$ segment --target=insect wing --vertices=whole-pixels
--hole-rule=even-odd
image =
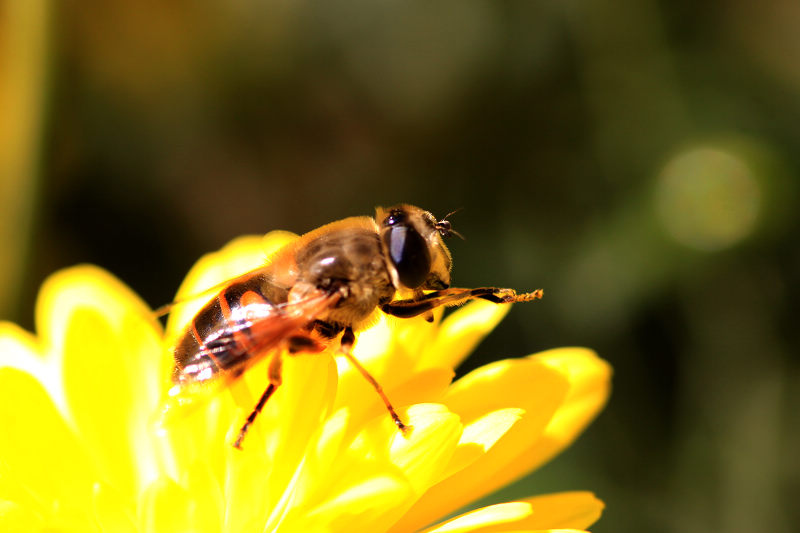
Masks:
[[[296,234],[280,231],[273,231],[263,236],[246,236],[235,239],[216,252],[207,253],[191,268],[177,292],[175,300],[157,309],[153,314],[157,316],[169,315],[166,325],[166,337],[174,339],[183,331],[193,316],[217,293],[227,286],[240,280],[249,278],[267,269],[273,258],[283,247],[297,239]]]
[[[220,294],[215,302],[211,302],[195,318],[192,324],[192,330],[175,349],[176,365],[173,381],[181,387],[208,382],[222,375],[235,378],[270,351],[281,347],[293,333],[299,331],[338,301],[339,296],[320,291],[300,300],[288,303],[273,304],[255,291],[249,290],[235,297],[235,303],[231,305],[229,291]]]

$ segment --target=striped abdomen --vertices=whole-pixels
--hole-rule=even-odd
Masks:
[[[174,382],[181,385],[204,382],[223,374],[237,375],[264,353],[275,346],[290,331],[296,329],[299,325],[287,323],[282,307],[275,305],[281,301],[285,301],[285,290],[281,290],[270,284],[262,272],[233,283],[224,289],[197,314],[175,347],[174,356],[176,365],[172,377]],[[269,292],[272,301],[264,294],[265,289]]]

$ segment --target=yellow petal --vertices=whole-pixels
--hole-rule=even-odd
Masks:
[[[139,520],[145,531],[159,532],[164,531],[187,531],[206,532],[219,531],[219,529],[214,529],[213,524],[193,524],[192,514],[196,509],[194,502],[195,495],[190,494],[171,479],[161,478],[149,486],[141,495]],[[201,528],[191,527],[195,525]]]
[[[420,372],[412,373],[402,382],[384,375],[374,376],[379,383],[396,410],[416,403],[440,401],[447,389],[454,374],[452,370],[441,368],[432,368]],[[342,357],[336,359],[339,370],[339,389],[336,401],[336,409],[345,407],[350,411],[349,415],[353,421],[362,422],[381,415],[389,416],[386,407],[372,385]],[[367,369],[372,373],[372,366]]]
[[[35,314],[37,330],[43,353],[55,356],[63,352],[63,344],[72,311],[84,307],[104,312],[109,322],[117,331],[129,326],[128,321],[133,314],[153,330],[150,334],[160,334],[162,329],[146,304],[124,284],[103,269],[90,265],[82,265],[58,271],[45,280],[37,298]]]
[[[489,529],[503,527],[511,525],[517,526],[519,522],[531,515],[533,511],[531,504],[523,502],[509,502],[481,508],[458,516],[440,525],[425,530],[426,533],[453,533],[503,531],[503,529]]]
[[[575,440],[590,422],[595,418],[607,401],[610,391],[611,366],[592,351],[584,348],[560,348],[539,353],[529,357],[530,361],[541,363],[566,379],[569,387],[566,396],[539,438],[530,442],[525,451],[494,473],[493,480],[498,488],[512,482],[545,463]]]
[[[65,399],[70,417],[82,442],[92,451],[91,458],[100,478],[131,497],[159,470],[150,440],[152,432],[151,420],[159,405],[162,385],[159,373],[163,358],[159,328],[142,302],[121,283],[101,269],[85,266],[64,270],[50,277],[43,286],[37,306],[37,316],[41,319],[40,329],[44,344],[62,355],[62,373]]]
[[[374,371],[378,372],[379,369],[372,365],[377,365],[379,361],[392,351],[394,342],[393,335],[395,331],[395,321],[390,321],[386,314],[380,313],[375,323],[368,328],[358,333],[353,351],[354,356],[363,364],[372,366]]]
[[[423,352],[424,347],[431,343],[437,332],[436,320],[431,324],[421,317],[406,319],[399,319],[378,313],[376,323],[358,334],[354,351],[354,355],[384,387],[389,388],[396,386],[413,378],[417,367],[417,362]],[[346,364],[340,364],[340,375],[343,381],[349,380],[348,374],[359,375],[356,371]],[[436,312],[435,317],[440,317],[442,312]]]
[[[225,508],[219,513],[225,517],[225,530],[243,531],[251,526],[261,530],[269,521],[280,517],[284,495],[291,486],[297,470],[303,463],[309,447],[313,445],[312,438],[330,412],[336,391],[336,368],[331,355],[325,353],[283,358],[283,382],[266,404],[245,438],[242,451],[231,447],[245,419],[268,384],[266,360],[256,365],[230,387],[222,387],[209,398],[201,398],[182,418],[180,411],[171,417],[165,428],[168,447],[176,451],[174,472],[191,472],[206,463],[209,469],[201,483],[211,495],[219,493]],[[234,401],[233,389],[250,399],[243,402]],[[192,486],[191,480],[179,479],[184,489]]]
[[[73,312],[87,310],[101,314],[108,326],[114,333],[135,341],[129,352],[137,351],[139,356],[130,361],[120,361],[127,372],[119,376],[113,375],[106,376],[108,380],[123,378],[137,383],[137,387],[151,395],[155,389],[160,389],[162,384],[152,380],[159,377],[159,369],[164,367],[165,359],[160,346],[162,331],[159,323],[145,303],[125,285],[103,269],[90,265],[82,265],[57,272],[49,277],[42,286],[36,302],[36,322],[40,349],[56,378],[58,388],[61,388],[61,369],[66,350],[64,344],[68,338],[67,331],[71,323]],[[103,353],[103,358],[119,360],[120,356],[108,350]],[[53,391],[54,398],[60,406],[60,390]]]
[[[287,503],[286,496],[291,490],[304,463],[306,453],[315,446],[314,437],[330,412],[336,389],[336,367],[331,355],[324,353],[319,355],[290,357],[284,358],[283,383],[269,400],[245,439],[242,452],[230,446],[251,407],[239,412],[224,443],[226,456],[223,486],[226,509],[226,530],[235,531],[245,530],[248,523],[258,525],[259,530],[279,520]],[[261,386],[266,386],[265,374]]]
[[[387,474],[382,474],[370,477],[351,486],[347,486],[337,493],[324,500],[321,505],[301,514],[288,517],[281,525],[281,531],[305,531],[318,533],[347,531],[354,533],[380,531],[385,528],[385,510],[400,502],[407,501],[413,492],[404,479]]]
[[[32,531],[39,531],[43,526],[42,518],[29,507],[10,501],[0,499],[0,531],[7,533],[28,533]]]
[[[389,421],[383,420],[380,424],[394,433],[389,453],[392,464],[403,472],[415,491],[420,494],[439,476],[452,456],[456,447],[463,429],[457,417],[448,411],[444,406],[437,404],[419,404],[408,408],[407,415],[413,428],[408,435],[401,434]]]
[[[607,362],[597,356],[594,351],[583,348],[559,348],[535,354],[531,358],[559,371],[566,376],[570,384],[570,388],[564,404],[556,413],[525,463],[519,466],[524,470],[532,470],[549,460],[572,443],[591,421],[595,418],[605,405],[610,395],[612,368]]]
[[[328,520],[338,525],[340,516],[360,516],[356,529],[344,527],[345,531],[372,531],[383,530],[403,513],[432,481],[440,476],[453,453],[461,432],[459,419],[443,406],[434,404],[414,405],[401,414],[415,426],[409,434],[402,435],[387,417],[382,416],[361,427],[357,434],[344,438],[325,439],[327,443],[340,447],[337,454],[317,454],[305,466],[286,523],[303,523],[300,517],[308,515],[320,516],[321,509],[330,510],[330,501],[350,500],[359,495],[358,504],[371,509],[369,517],[362,516],[360,509],[340,508]],[[382,472],[392,481],[385,495],[376,494],[377,501],[369,501],[369,494],[362,494],[360,488],[370,484],[376,472]],[[315,459],[326,457],[331,462],[323,463]]]
[[[0,367],[11,367],[21,370],[34,377],[50,391],[52,396],[53,392],[49,387],[58,388],[58,385],[54,379],[55,373],[48,368],[52,363],[43,356],[39,342],[33,335],[14,324],[9,322],[0,322]]]
[[[483,455],[520,419],[524,413],[523,409],[513,408],[507,408],[491,412],[470,422],[464,428],[456,450],[445,472],[443,472],[442,479],[446,478],[463,469]]]
[[[419,362],[423,354],[425,347],[431,345],[438,334],[439,326],[444,309],[439,307],[433,311],[434,322],[427,322],[423,316],[404,319],[388,317],[387,321],[391,325],[393,342],[392,355],[394,360],[400,359],[410,363],[402,369],[406,374],[419,367]]]
[[[344,453],[346,460],[342,462],[342,466],[352,463],[362,465],[360,476],[376,467],[397,471],[407,479],[413,489],[419,494],[435,479],[440,475],[454,452],[462,431],[462,426],[457,416],[441,404],[417,404],[399,413],[409,422],[413,429],[404,434],[397,429],[388,416],[380,416],[363,426],[360,432],[348,443]]]
[[[471,511],[426,530],[425,533],[448,533],[477,532],[484,533],[545,530],[581,530],[590,526],[599,518],[604,507],[602,502],[588,492],[566,492],[529,498],[522,501],[498,504]]]
[[[134,502],[128,501],[123,498],[109,486],[102,483],[96,483],[93,492],[92,504],[96,521],[102,531],[110,531],[122,533],[137,533],[136,516],[133,507]]]
[[[0,463],[0,498],[34,506],[44,515],[48,515],[54,506],[68,507],[78,502],[90,492],[92,472],[85,451],[78,444],[41,383],[28,373],[11,367],[0,367]]]
[[[225,509],[225,502],[220,481],[208,463],[201,462],[191,466],[188,470],[184,471],[180,484],[192,498],[191,509],[191,519],[186,525],[186,529],[192,531],[225,531],[223,525]]]
[[[456,368],[497,325],[503,319],[510,309],[511,305],[500,305],[481,300],[476,300],[451,313],[442,323],[433,343],[426,344],[417,368],[425,368],[439,366]]]
[[[545,392],[552,399],[561,399],[558,409],[546,422],[546,426],[537,438],[536,433],[515,433],[522,424],[515,426],[487,455],[468,468],[432,488],[403,520],[404,524],[424,525],[435,518],[436,509],[453,510],[469,502],[477,495],[484,495],[519,478],[542,464],[574,440],[605,404],[610,390],[610,366],[590,350],[579,348],[564,348],[547,351],[525,359],[558,375],[562,384],[566,384],[568,388],[559,393],[554,389],[549,393],[542,389],[546,381],[530,377],[527,384],[504,385],[510,390],[533,397],[537,392]],[[470,391],[480,398],[496,398],[498,402],[504,395],[500,389],[493,394],[473,387],[471,381],[460,383],[460,396],[465,399]],[[458,409],[448,402],[453,410],[467,419],[467,411]],[[547,414],[541,410],[544,403],[537,402],[538,407],[530,406],[525,409],[538,409],[540,414]],[[487,366],[491,375],[495,364]],[[469,487],[477,488],[469,494]]]
[[[222,386],[215,389],[213,394],[203,395],[199,398],[192,398],[192,403],[185,405],[166,405],[154,420],[154,432],[157,446],[164,461],[162,467],[165,473],[185,484],[185,473],[192,470],[197,464],[207,463],[217,479],[223,479],[226,466],[227,448],[230,442],[225,438],[230,428],[238,423],[239,412],[233,399]]]
[[[508,462],[494,472],[493,479],[498,487],[508,484],[541,466],[574,441],[590,422],[595,418],[607,401],[610,391],[611,366],[592,351],[584,348],[560,348],[539,353],[529,357],[529,360],[538,362],[557,372],[569,382],[569,389],[563,402],[549,422],[540,438],[530,444],[525,452],[517,455],[513,461]]]
[[[445,404],[467,424],[491,411],[507,408],[518,408],[524,411],[523,417],[482,456],[465,468],[430,488],[392,531],[404,531],[417,529],[431,522],[438,517],[453,511],[481,496],[491,492],[504,485],[508,481],[497,478],[497,472],[506,469],[513,469],[518,458],[526,453],[540,436],[567,394],[568,384],[565,378],[557,371],[537,361],[530,359],[515,359],[495,362],[475,370],[455,383],[445,399]]]
[[[533,529],[586,529],[596,522],[600,517],[605,506],[593,493],[585,491],[573,491],[545,495],[527,498],[523,501],[531,504],[533,511],[532,515],[524,521],[523,527]]]

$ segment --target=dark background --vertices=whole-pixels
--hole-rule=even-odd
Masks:
[[[465,366],[565,345],[591,346],[615,366],[614,391],[608,408],[580,439],[555,461],[490,501],[567,489],[593,489],[609,506],[594,532],[792,531],[800,518],[798,318],[800,311],[797,180],[800,161],[800,3],[790,0],[562,2],[443,1],[439,2],[359,1],[300,2],[111,0],[57,3],[13,0],[0,20],[6,39],[3,79],[17,113],[5,114],[0,133],[21,142],[0,165],[3,201],[2,316],[31,328],[36,288],[51,271],[77,263],[94,262],[116,274],[155,307],[169,301],[192,262],[236,236],[279,228],[302,232],[347,215],[372,214],[375,206],[409,201],[441,215],[461,207],[451,222],[468,240],[452,242],[455,285],[545,288],[545,300],[518,306]]]

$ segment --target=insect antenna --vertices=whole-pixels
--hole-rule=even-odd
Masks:
[[[461,207],[449,213],[435,224],[436,229],[439,231],[440,235],[444,238],[451,237],[449,236],[454,235],[464,240],[466,240],[464,236],[460,233],[453,229],[451,224],[448,219],[453,215],[463,209],[463,207]]]

